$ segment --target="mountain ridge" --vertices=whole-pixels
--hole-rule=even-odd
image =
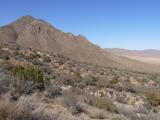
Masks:
[[[76,36],[71,33],[66,33],[58,29],[57,29],[47,22],[43,20],[37,19],[27,15],[22,17],[8,25],[7,25],[10,29],[5,31],[5,30],[2,26],[0,29],[0,41],[2,42],[7,41],[5,37],[3,38],[5,32],[5,36],[9,36],[11,37],[7,38],[10,43],[10,39],[11,41],[12,42],[21,46],[21,47],[34,49],[35,50],[50,52],[54,52],[61,53],[65,56],[77,61],[90,63],[102,66],[114,67],[124,69],[134,70],[138,71],[149,72],[160,72],[160,66],[155,66],[129,59],[125,57],[121,57],[105,51],[105,50],[93,44],[83,36],[82,35],[78,35]],[[17,38],[11,35],[15,32],[16,35],[17,33]]]

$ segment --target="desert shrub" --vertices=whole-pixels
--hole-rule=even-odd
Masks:
[[[114,86],[114,89],[117,91],[123,92],[122,91],[126,89],[122,88],[124,87],[117,84]]]
[[[136,94],[143,94],[150,91],[150,89],[144,86],[132,85],[134,84],[127,83],[123,83],[123,86],[117,85],[119,84],[114,85],[114,89],[116,89],[118,91],[125,91]]]
[[[43,61],[48,63],[52,61],[51,60],[50,57],[46,56],[44,56],[43,59]]]
[[[82,89],[86,87],[87,85],[85,81],[84,82],[82,78],[81,80],[75,82],[75,80],[73,86],[76,87],[81,88]]]
[[[147,113],[147,118],[143,120],[159,120],[160,118],[160,114],[155,113],[151,112],[148,114]]]
[[[81,76],[80,72],[76,71],[74,71],[73,77],[74,79],[78,79],[82,77]]]
[[[0,51],[0,58],[5,60],[9,60],[10,53],[6,51]]]
[[[82,110],[79,104],[78,103],[77,99],[76,98],[75,94],[70,91],[65,91],[62,95],[64,103],[68,110],[73,114],[77,114],[81,112],[82,112]]]
[[[61,95],[61,88],[55,85],[51,86],[50,85],[47,89],[46,87],[46,90],[48,94],[47,93],[48,97],[53,98],[57,97],[57,96]]]
[[[73,78],[73,86],[78,87],[83,89],[84,88],[87,86],[95,86],[97,81],[98,81],[98,78],[91,75],[87,75],[89,76],[86,76],[82,78],[81,77]]]
[[[149,92],[145,94],[149,103],[153,106],[156,107],[159,105],[160,105],[160,94],[158,93],[153,92]]]
[[[136,90],[134,86],[130,84],[125,84],[124,86],[124,90],[128,92],[135,93],[136,93]]]
[[[89,105],[93,106],[97,108],[102,109],[106,111],[114,112],[117,113],[118,112],[115,105],[113,103],[110,99],[105,98],[101,98],[93,96],[88,95],[88,96],[85,97],[85,103],[87,103]]]
[[[132,93],[140,93],[143,91],[140,91],[140,87],[133,85],[129,83],[124,83],[123,86],[119,86],[118,84],[113,86],[115,87],[114,88],[118,91],[124,91]]]
[[[76,87],[83,88],[85,87],[83,86],[86,86],[84,79],[83,79],[78,71],[74,71],[74,73],[72,77],[72,85]]]
[[[127,102],[123,96],[117,96],[117,101],[124,104],[127,104]]]
[[[123,105],[119,106],[117,106],[117,111],[118,109],[119,114],[122,114],[128,118],[130,119],[128,120],[139,120],[137,115],[135,111],[131,109],[127,108]],[[141,120],[141,119],[140,118],[140,120]]]
[[[78,96],[79,95],[83,95],[84,93],[85,92],[81,89],[76,87],[71,87],[70,90],[73,94]]]
[[[116,88],[114,87],[118,86],[118,84],[119,80],[117,79],[108,80],[108,78],[102,77],[103,78],[99,78],[96,83],[96,87],[101,88],[107,88],[105,87],[110,88]]]
[[[0,94],[6,93],[9,89],[9,85],[11,80],[11,77],[9,73],[8,74],[3,72],[0,72]]]
[[[29,94],[33,92],[33,90],[44,90],[45,86],[44,88],[43,74],[39,69],[34,67],[35,66],[28,65],[26,66],[14,66],[12,70],[12,73],[14,77],[11,82],[11,85],[13,90],[12,91],[12,95],[14,99],[15,97],[15,99],[19,96],[23,94]]]
[[[33,93],[33,92],[35,89],[35,87],[32,81],[27,81],[21,80],[17,78],[14,78],[11,83],[11,98],[12,100],[16,100],[23,94],[28,95],[32,93]]]
[[[43,65],[39,65],[39,67],[44,73],[49,75],[50,74],[53,72],[49,67],[49,66],[42,64]]]
[[[8,102],[2,99],[0,99],[0,120],[12,120],[10,119],[9,119],[11,115],[12,113],[13,115],[13,111],[14,111],[16,106],[10,102]]]
[[[119,82],[118,79],[113,79],[108,82],[113,85],[118,83]]]
[[[38,69],[31,65],[26,65],[28,66],[14,66],[14,69],[13,67],[12,72],[14,76],[19,78],[23,80],[33,81],[34,83],[38,84],[42,84],[42,86],[44,81],[43,80],[43,73]]]
[[[105,79],[99,79],[96,83],[96,87],[101,88],[107,87],[108,83],[109,82]]]
[[[4,100],[0,100],[0,120],[52,120],[52,119],[54,120],[55,118],[52,114],[52,116],[47,115],[44,108],[45,108],[45,106],[41,104],[40,103],[38,107],[35,106],[37,105],[33,105],[32,101],[28,101],[24,100],[23,101],[21,104],[17,104],[17,103]],[[24,105],[21,105],[22,104]]]
[[[98,81],[98,78],[94,76],[90,75],[89,75],[85,77],[86,83],[86,84],[91,86],[95,86],[97,81]]]
[[[40,60],[36,59],[34,59],[33,61],[32,59],[32,63],[35,65],[37,65],[42,66],[43,64]]]
[[[13,67],[9,62],[2,62],[0,65],[1,70],[6,71],[10,71]]]
[[[61,74],[56,74],[54,80],[55,78],[55,82],[56,84],[67,85],[72,85],[73,84],[73,80],[72,80],[71,76],[68,75],[64,73],[59,73]]]

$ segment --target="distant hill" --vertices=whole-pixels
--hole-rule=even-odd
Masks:
[[[43,20],[38,19],[34,18],[31,16],[23,16],[14,22],[8,25],[0,27],[0,42],[5,43],[12,43],[20,45],[21,47],[28,48],[45,52],[55,52],[60,53],[67,57],[77,61],[90,63],[102,66],[116,67],[116,68],[132,70],[138,71],[149,72],[160,72],[160,66],[157,66],[148,64],[134,60],[128,59],[128,58],[115,55],[109,52],[107,52],[103,49],[93,44],[87,40],[84,36],[80,35],[75,36],[71,33],[66,33],[60,30],[59,30]]]
[[[153,49],[137,50],[131,50],[116,48],[106,48],[105,50],[108,52],[121,56],[123,56],[136,60],[148,63],[155,64],[160,64],[160,50]]]

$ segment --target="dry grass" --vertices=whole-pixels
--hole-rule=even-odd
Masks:
[[[91,106],[95,107],[99,109],[101,109],[105,111],[108,111],[114,113],[118,113],[116,106],[112,103],[114,102],[110,100],[111,99],[97,97],[93,96],[89,96],[91,95],[85,97],[85,103]]]
[[[158,107],[156,106],[160,105],[160,94],[155,92],[150,92],[146,93],[146,96],[149,103],[153,106]]]
[[[85,120],[100,119],[104,118],[104,114],[101,114],[104,112],[100,112],[95,109],[95,108],[91,111],[85,112],[87,113],[82,113],[77,116],[78,115],[72,115],[72,113],[68,111],[68,109],[63,106],[63,102],[62,98],[57,98],[48,102],[49,103],[44,102],[44,97],[38,97],[39,95],[37,94],[35,94],[31,96],[23,96],[16,102],[7,101],[4,99],[0,99],[0,120],[64,120],[65,117],[65,120]]]

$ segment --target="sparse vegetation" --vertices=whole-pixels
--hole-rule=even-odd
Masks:
[[[19,48],[15,54],[7,53],[9,58],[8,60],[4,59],[5,58],[0,59],[0,120],[54,120],[52,119],[61,120],[64,118],[67,120],[83,119],[86,120],[111,118],[112,119],[135,120],[139,119],[140,120],[158,120],[159,117],[157,113],[159,109],[160,102],[159,91],[159,87],[160,85],[158,80],[160,77],[158,74],[145,74],[143,73],[116,69],[107,67],[105,68],[98,66],[85,63],[76,62],[66,58],[61,55],[51,54],[47,53],[47,58],[44,53],[37,54],[36,51],[28,50],[26,50]],[[14,62],[10,61],[11,57],[15,57],[18,53],[17,61]],[[34,56],[27,56],[28,51]],[[35,94],[40,97],[36,98],[35,99]],[[12,109],[9,109],[10,105]],[[1,51],[2,53],[5,51]]]
[[[101,98],[93,96],[88,96],[85,98],[85,102],[90,105],[100,109],[104,109],[103,110],[112,112],[117,113],[118,112],[115,105],[114,105],[112,101],[106,98]]]
[[[46,88],[47,94],[48,92],[48,97],[53,98],[57,97],[57,96],[61,95],[61,88],[55,85],[51,86],[48,86],[48,88]]]
[[[66,107],[70,110],[72,114],[77,114],[81,112],[82,112],[82,108],[81,110],[79,103],[78,105],[77,99],[74,93],[72,92],[65,91],[63,94],[63,99]]]

